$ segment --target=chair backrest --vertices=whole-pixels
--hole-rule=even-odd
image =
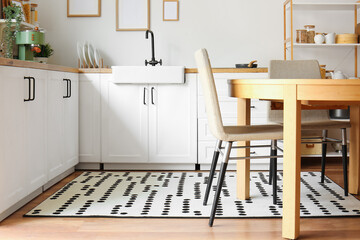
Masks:
[[[200,80],[205,101],[206,112],[210,130],[213,135],[218,139],[222,139],[224,135],[224,131],[218,99],[216,88],[211,67],[210,61],[206,49],[200,49],[195,52],[195,58],[198,69]]]
[[[321,73],[319,64],[317,60],[271,60],[269,67],[269,78],[272,79],[321,79]]]

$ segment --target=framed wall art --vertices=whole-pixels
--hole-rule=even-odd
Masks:
[[[145,31],[150,29],[150,0],[116,0],[116,31]]]
[[[101,0],[67,0],[67,16],[70,17],[100,17],[101,15]]]
[[[163,21],[179,21],[179,1],[177,0],[163,0]]]

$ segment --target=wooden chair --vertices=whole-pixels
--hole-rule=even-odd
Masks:
[[[325,183],[324,182],[326,159],[327,145],[328,143],[341,142],[342,146],[343,175],[344,177],[344,188],[345,196],[348,196],[348,187],[347,164],[347,145],[346,128],[350,128],[351,126],[349,121],[333,121],[327,118],[327,120],[304,122],[301,127],[302,131],[311,130],[321,130],[323,134],[319,142],[311,142],[311,144],[322,144],[321,174],[321,183]],[[317,60],[293,60],[289,61],[283,60],[271,60],[269,67],[269,79],[320,79],[321,77],[320,67]],[[271,179],[276,177],[276,172],[277,159],[271,159],[270,166],[269,184],[276,182]],[[334,139],[327,136],[329,129],[340,129],[341,133],[341,140]],[[302,138],[302,143],[306,143],[307,138]]]
[[[283,156],[277,156],[276,153],[277,147],[276,140],[283,138],[283,127],[280,125],[264,125],[242,126],[224,126],[222,120],[219,105],[217,93],[211,67],[206,49],[201,49],[195,52],[195,56],[205,101],[206,112],[210,130],[217,140],[210,171],[204,201],[204,205],[206,205],[211,187],[219,155],[219,153],[223,155],[217,186],[209,221],[209,226],[213,225],[215,215],[228,163],[229,160],[243,160],[253,158],[263,158],[265,157],[275,159]],[[271,147],[271,156],[251,157],[250,156],[242,157],[230,157],[231,150],[235,148],[249,148],[255,146],[233,146],[233,142],[242,141],[249,141],[252,140],[271,140],[271,145],[261,146],[262,147]],[[221,147],[223,142],[225,143],[225,147]],[[276,197],[276,190],[275,192],[275,199]]]

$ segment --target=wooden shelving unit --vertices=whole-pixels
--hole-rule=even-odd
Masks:
[[[347,47],[353,47],[355,51],[355,58],[354,62],[355,70],[355,77],[358,77],[358,68],[357,70],[358,62],[358,56],[357,49],[360,45],[360,44],[301,44],[294,42],[294,29],[293,24],[294,8],[301,7],[305,9],[310,9],[313,7],[329,8],[336,9],[340,7],[347,10],[354,11],[354,33],[356,27],[358,23],[357,14],[358,9],[360,6],[360,2],[349,3],[339,2],[297,2],[293,0],[286,0],[283,5],[284,17],[284,60],[287,60],[287,51],[290,51],[290,59],[293,60],[294,58],[294,48],[312,47],[316,48]],[[290,11],[290,37],[287,36],[287,19],[286,15],[287,11]]]
[[[35,28],[36,26],[25,22],[21,22],[21,30],[30,30]],[[4,28],[5,30],[6,24],[5,19],[0,19],[0,39],[2,39],[3,33]],[[15,29],[15,20],[11,21],[13,22],[13,26]],[[43,31],[45,29],[41,29],[41,28],[39,29]]]

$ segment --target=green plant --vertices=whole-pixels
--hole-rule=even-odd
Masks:
[[[41,48],[41,52],[37,53],[35,51],[34,56],[35,57],[45,57],[47,58],[54,54],[53,53],[54,51],[49,43],[44,44],[46,45],[41,45],[40,48]]]
[[[6,26],[4,31],[5,35],[5,57],[8,58],[13,58],[13,47],[14,41],[16,37],[16,33],[20,31],[20,26],[22,19],[23,13],[21,7],[11,4],[6,7],[3,10],[5,17]],[[15,19],[15,31],[12,31],[12,20]]]

